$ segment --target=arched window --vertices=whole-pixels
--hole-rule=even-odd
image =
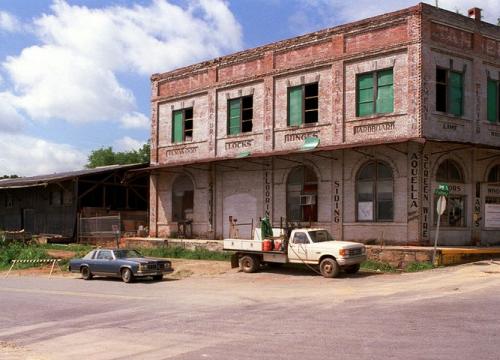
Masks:
[[[186,175],[179,175],[175,180],[172,187],[172,220],[177,221],[192,220],[193,213],[193,209],[194,187],[192,182],[190,178]]]
[[[466,199],[464,195],[450,193],[447,199],[445,212],[443,214],[440,218],[440,226],[447,227],[462,227],[466,226],[465,219],[465,207]],[[439,166],[436,175],[436,183],[464,183],[464,178],[462,168],[454,161],[446,158]],[[434,196],[434,225],[436,225],[438,217],[437,210],[437,203],[439,196]],[[454,191],[461,191],[464,187],[461,185],[453,186]]]
[[[458,164],[452,160],[446,159],[440,165],[437,172],[436,177],[436,181],[439,182],[450,183],[448,182],[457,183],[464,183],[462,172]]]
[[[370,161],[360,168],[356,179],[357,193],[357,221],[372,221],[381,222],[393,220],[393,176],[392,169],[385,163],[378,161]]]
[[[488,182],[500,182],[500,165],[495,165],[490,171],[488,175]]]
[[[310,168],[306,166],[300,166],[293,169],[288,176],[287,183],[287,219],[291,221],[317,221],[317,201],[318,181],[315,172]]]

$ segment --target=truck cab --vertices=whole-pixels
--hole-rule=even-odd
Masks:
[[[336,241],[326,229],[316,228],[305,228],[295,229],[291,231],[288,238],[282,229],[273,229],[273,236],[269,239],[262,239],[260,229],[256,227],[253,240],[229,239],[224,240],[224,249],[234,251],[233,260],[233,266],[237,264],[245,272],[253,272],[258,270],[261,264],[284,264],[288,263],[303,264],[310,267],[318,268],[320,273],[325,277],[336,277],[342,269],[347,273],[356,273],[359,269],[360,265],[366,258],[366,250],[363,244],[352,242]],[[265,241],[278,241],[283,242],[279,248],[274,247],[269,251],[263,251]]]

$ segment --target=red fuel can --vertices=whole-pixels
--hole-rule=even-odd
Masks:
[[[262,251],[272,251],[273,247],[273,245],[272,240],[268,239],[264,239],[262,243]]]

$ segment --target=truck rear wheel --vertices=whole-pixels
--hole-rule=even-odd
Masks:
[[[345,273],[350,274],[354,274],[358,272],[360,268],[360,264],[356,264],[354,265],[348,266],[344,268]]]
[[[250,273],[256,272],[259,269],[260,265],[260,259],[256,256],[248,255],[244,255],[240,260],[240,267],[243,272]]]
[[[332,258],[325,258],[321,261],[320,266],[320,271],[323,277],[328,278],[333,278],[337,276],[338,276],[340,268],[339,267],[338,263]]]

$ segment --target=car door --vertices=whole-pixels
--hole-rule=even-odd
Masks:
[[[290,242],[288,256],[290,260],[301,261],[307,260],[307,250],[309,243],[310,245],[310,240],[306,232],[298,231],[294,233],[293,237]]]
[[[96,256],[96,260],[94,266],[94,270],[92,270],[96,273],[109,274],[114,273],[113,269],[114,265],[114,258],[113,254],[111,250],[99,250],[99,251]]]

